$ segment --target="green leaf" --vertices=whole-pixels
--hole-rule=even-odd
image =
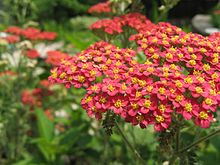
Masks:
[[[37,122],[38,131],[41,138],[44,138],[49,141],[53,139],[52,138],[54,137],[54,126],[53,122],[50,121],[46,116],[43,111],[44,110],[38,109],[36,109]]]
[[[56,145],[51,142],[50,142],[45,139],[39,139],[37,143],[38,147],[44,156],[46,160],[51,161],[55,160],[56,159],[57,147]]]
[[[71,146],[75,144],[80,138],[82,127],[83,126],[76,128],[75,127],[69,130],[65,133],[59,136],[59,145],[64,145]]]
[[[88,144],[90,144],[92,140],[92,136],[91,136],[87,134],[83,136],[78,140],[78,144],[80,147],[84,147],[83,148],[88,146]]]
[[[11,164],[14,165],[46,165],[43,163],[41,163],[39,159],[36,159],[29,155],[24,155],[24,159],[22,160],[16,161],[18,162]]]
[[[151,19],[154,23],[157,23],[158,21],[158,14],[159,16],[158,9],[158,2],[155,0],[153,0],[152,3],[152,7],[150,15]]]
[[[210,140],[210,141],[216,149],[219,149],[220,147],[220,137],[218,136],[215,137]]]

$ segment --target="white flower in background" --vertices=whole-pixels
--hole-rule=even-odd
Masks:
[[[32,43],[30,42],[32,41],[27,40],[17,43],[16,47],[17,45],[17,48],[22,49],[23,48],[32,49],[33,47]]]
[[[27,59],[27,67],[34,68],[37,64],[38,63],[36,59]]]
[[[57,117],[68,118],[69,115],[67,113],[64,109],[60,109],[62,110],[55,111],[55,116]]]
[[[72,105],[71,103],[71,108],[74,110],[76,110],[80,107],[78,105],[73,103]]]
[[[12,54],[11,54],[7,52],[6,52],[2,54],[2,58],[3,60],[7,60],[11,66],[16,67],[18,67],[21,59],[21,52],[23,51],[19,50],[14,51]]]
[[[8,64],[8,60],[0,60],[0,66],[3,65],[7,65]]]
[[[44,43],[39,43],[34,46],[34,50],[35,48],[39,53],[41,58],[46,58],[47,56],[47,52],[49,51],[53,51],[61,48],[62,46],[63,48],[64,43],[62,42],[58,42],[48,45]]]
[[[8,34],[4,32],[0,32],[0,37],[4,38],[8,36]]]
[[[35,70],[34,70],[32,75],[34,76],[32,77],[37,77],[46,71],[44,70],[46,69],[44,69],[40,67],[36,67]]]
[[[89,129],[88,132],[89,135],[94,136],[95,135],[95,131],[93,129]]]
[[[165,163],[164,161],[162,165],[169,165],[170,164],[169,161],[165,161]]]

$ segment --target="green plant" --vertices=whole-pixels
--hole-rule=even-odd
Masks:
[[[220,28],[220,4],[219,2],[213,10],[212,13],[212,18],[214,25],[218,28]]]
[[[52,0],[3,0],[3,11],[1,11],[1,15],[6,19],[2,20],[9,24],[14,23],[22,25],[31,20],[42,22],[54,19],[57,21],[64,21],[69,19],[69,18],[78,14],[86,14],[89,7],[91,5],[97,2],[97,1],[72,0],[61,0],[63,1],[56,0],[50,1]]]

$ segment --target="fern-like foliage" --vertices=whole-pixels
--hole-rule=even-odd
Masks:
[[[182,156],[178,157],[180,158],[179,160],[179,164],[182,165],[198,165],[198,157],[195,151],[196,151],[196,149],[192,149],[188,151],[180,155]]]
[[[102,123],[102,125],[107,135],[111,136],[113,134],[113,130],[112,130],[115,125],[115,119],[116,115],[110,111],[109,110],[106,114]]]

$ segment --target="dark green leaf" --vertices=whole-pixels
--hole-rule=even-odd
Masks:
[[[53,139],[52,138],[54,137],[54,126],[53,122],[48,119],[44,113],[42,109],[36,109],[37,122],[38,130],[40,137],[44,138],[49,141]]]

